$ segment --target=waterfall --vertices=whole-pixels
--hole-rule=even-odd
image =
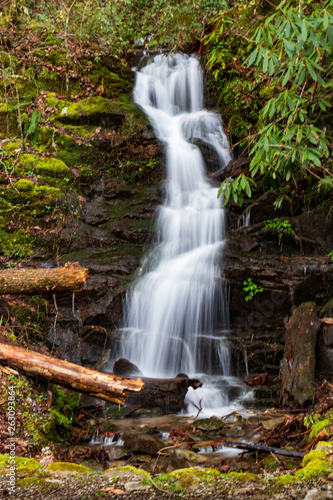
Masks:
[[[145,376],[162,377],[172,377],[180,373],[199,376],[204,383],[204,387],[191,393],[191,400],[201,398],[204,409],[222,407],[229,404],[228,392],[225,386],[238,385],[230,374],[230,354],[225,337],[229,329],[228,283],[223,279],[221,258],[225,241],[225,211],[217,194],[218,189],[207,179],[203,157],[195,141],[199,140],[215,151],[219,169],[225,166],[230,159],[228,142],[224,133],[220,115],[203,109],[203,73],[197,58],[177,53],[169,56],[157,55],[136,73],[134,100],[144,111],[151,121],[157,137],[165,146],[167,176],[165,202],[159,209],[157,225],[157,243],[146,259],[142,274],[129,291],[125,299],[123,337],[121,349],[117,354],[128,359],[139,367]]]

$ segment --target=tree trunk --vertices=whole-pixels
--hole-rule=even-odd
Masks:
[[[133,392],[140,392],[144,384],[140,378],[135,380],[127,379],[123,379],[112,374],[107,374],[83,367],[61,360],[19,347],[14,346],[7,344],[0,343],[0,363],[13,367],[29,375],[48,380],[52,382],[78,391],[87,393],[98,398],[118,404],[123,405],[127,397],[126,391]]]
[[[320,322],[316,315],[315,304],[311,303],[303,303],[293,311],[293,314],[289,320],[287,325],[285,338],[284,357],[281,362],[280,370],[281,382],[281,403],[283,407],[296,408],[303,407],[313,402],[315,394],[315,377],[316,347],[317,335],[320,328]]]
[[[23,269],[10,269],[0,271],[0,294],[29,294],[29,295],[48,292],[60,292],[69,291],[76,292],[81,291],[88,276],[88,269],[82,267],[77,263],[70,263],[63,267],[46,269],[33,269],[29,268]]]

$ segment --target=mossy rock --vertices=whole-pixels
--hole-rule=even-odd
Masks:
[[[21,148],[22,148],[22,142],[18,140],[12,140],[3,144],[2,148],[5,153],[5,154],[10,155]],[[1,115],[1,110],[0,113]],[[1,108],[1,104],[0,106]]]
[[[35,459],[22,457],[15,457],[16,472],[22,474],[31,474],[41,469],[42,469],[42,465],[37,461]],[[9,467],[8,463],[9,457],[9,453],[2,455],[0,453],[0,469],[6,469]]]
[[[116,467],[108,469],[104,471],[104,475],[108,476],[109,477],[126,477],[128,476],[133,477],[133,476],[140,479],[148,479],[150,478],[150,474],[146,471],[141,469],[139,469],[133,466],[128,465],[126,466]]]
[[[64,162],[66,165],[73,166],[77,166],[87,161],[88,156],[93,154],[94,148],[84,145],[79,145],[73,137],[67,134],[63,134],[57,131],[54,133],[53,129],[46,127],[40,127],[38,134],[38,150],[41,152],[57,152],[57,159]],[[65,127],[72,130],[75,135],[82,137],[90,137],[95,134],[96,127],[70,126]],[[82,132],[85,128],[89,129],[86,135]]]
[[[18,229],[17,231],[9,233],[3,230],[0,230],[0,254],[8,256],[23,258],[33,255],[34,241],[35,241],[33,237],[22,229]]]
[[[44,489],[45,487],[49,488],[56,487],[60,486],[61,483],[55,480],[48,480],[44,478],[34,477],[31,477],[27,478],[21,479],[17,481],[17,486],[21,487],[25,487],[33,485],[38,486]]]
[[[200,480],[197,475],[193,473],[191,469],[180,469],[182,470],[177,470],[170,473],[168,477],[175,479],[178,487],[182,489],[192,490],[193,489],[197,489],[198,486],[200,482]]]
[[[92,125],[115,128],[121,126],[124,120],[124,115],[126,111],[120,104],[101,97],[88,97],[88,98],[69,105],[69,106],[64,107],[60,113],[55,113],[50,116],[50,121],[58,120],[64,124],[81,125],[85,124]]]
[[[33,183],[32,181],[25,179],[21,179],[14,184],[14,185],[18,191],[22,191],[26,192],[33,191],[33,190],[35,187],[34,181]]]
[[[53,474],[64,475],[74,475],[82,473],[93,473],[92,469],[89,468],[79,464],[63,462],[56,462],[51,464],[46,467],[46,471]]]
[[[83,125],[85,126],[77,125],[71,125],[67,124],[66,126],[66,130],[70,132],[75,136],[82,138],[90,139],[91,138],[95,135],[96,131],[96,126],[92,125]]]
[[[25,173],[31,171],[36,175],[46,174],[47,175],[51,175],[55,177],[61,177],[65,175],[72,176],[69,167],[61,160],[54,158],[42,158],[32,154],[22,154],[19,161],[20,165],[19,170]]]
[[[244,482],[258,482],[261,480],[259,476],[255,474],[251,473],[233,472],[231,472],[226,475],[228,479],[237,480],[235,481]]]
[[[314,459],[307,463],[307,465],[295,473],[295,478],[298,479],[306,479],[304,480],[312,479],[327,475],[332,472],[331,464],[328,460]]]
[[[302,463],[303,467],[307,467],[305,466],[310,462],[317,460],[327,460],[327,453],[326,455],[325,451],[319,450],[315,449],[317,450],[313,450],[304,456]]]
[[[172,471],[169,475],[170,477],[174,477],[178,479],[184,477],[184,475],[188,474],[192,474],[198,478],[202,481],[209,481],[214,480],[218,477],[222,477],[222,476],[221,472],[216,469],[209,468],[193,467],[194,468],[189,468],[179,469]]]
[[[194,421],[193,425],[198,429],[203,431],[207,433],[218,431],[219,431],[225,427],[225,424],[221,420],[216,417],[212,417],[210,418],[201,419]]]
[[[69,104],[67,101],[63,100],[57,98],[55,92],[48,92],[45,97],[45,101],[46,105],[51,107],[55,107],[59,110],[64,109],[62,108]]]
[[[128,93],[132,91],[133,84],[127,80],[125,80],[118,75],[114,73],[107,68],[103,66],[95,66],[89,74],[89,78],[91,82],[98,87],[103,87],[106,96],[114,98],[119,96],[124,93]]]

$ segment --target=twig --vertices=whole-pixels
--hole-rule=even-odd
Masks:
[[[194,420],[198,417],[202,410],[202,404],[201,406],[202,400],[203,399],[200,399],[199,404],[199,405],[198,407],[195,403],[191,401],[191,402],[195,408],[197,408],[198,411],[195,417],[194,416]]]
[[[305,456],[305,452],[300,452],[275,448],[263,445],[250,443],[236,442],[228,441],[226,440],[222,442],[224,446],[233,448],[244,449],[250,451],[262,451],[268,453],[274,453],[280,455],[292,457],[302,458]]]
[[[10,184],[13,189],[19,194],[20,194],[19,190],[14,186],[12,182],[11,177],[8,172],[7,168],[5,164],[1,159],[0,162],[4,167],[5,171],[5,172],[9,181]]]

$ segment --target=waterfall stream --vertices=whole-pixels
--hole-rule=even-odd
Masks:
[[[204,384],[202,388],[189,392],[187,397],[190,412],[198,412],[191,403],[198,406],[201,399],[204,410],[208,412],[231,406],[229,395],[231,388],[239,397],[243,389],[241,383],[231,376],[230,354],[226,337],[229,330],[229,285],[223,277],[223,248],[225,244],[225,211],[217,194],[218,189],[207,179],[203,157],[196,143],[204,142],[215,152],[219,169],[229,162],[229,148],[220,116],[203,108],[203,73],[197,58],[181,54],[167,55],[158,55],[148,61],[147,65],[137,71],[134,100],[144,111],[152,123],[157,137],[165,146],[167,176],[165,202],[159,209],[157,225],[157,243],[143,263],[140,277],[129,291],[125,301],[123,340],[118,356],[127,358],[138,366],[145,376],[162,377],[174,377],[180,372],[200,378]]]

